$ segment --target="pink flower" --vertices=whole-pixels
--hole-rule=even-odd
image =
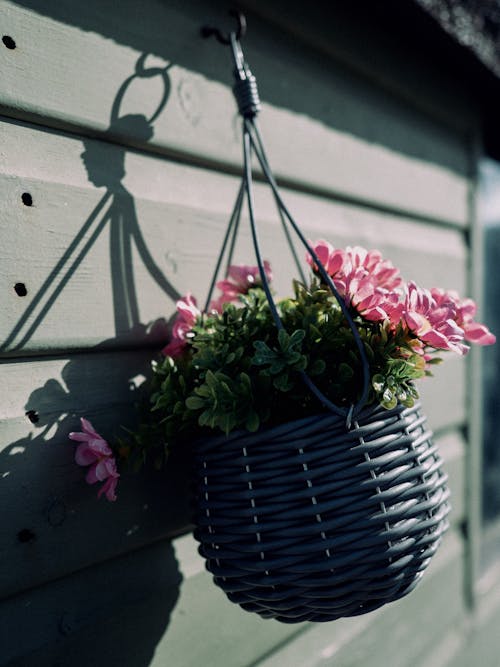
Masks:
[[[352,270],[340,284],[347,305],[351,306],[368,321],[381,321],[390,319],[399,300],[399,295],[383,288],[378,285],[376,276],[366,272],[364,268],[360,267]]]
[[[340,249],[336,249],[328,242],[323,240],[319,240],[314,243],[309,243],[329,276],[332,277],[342,271],[346,257],[344,251]],[[316,273],[318,271],[317,267],[311,255],[308,253],[306,260]]]
[[[226,303],[238,301],[240,295],[247,294],[251,288],[261,284],[260,272],[257,266],[241,265],[231,265],[228,270],[228,277],[225,279],[216,283],[216,285],[223,293],[214,301],[210,305],[210,309],[218,312],[222,312],[222,305]],[[271,267],[268,261],[264,260],[264,270],[268,281],[271,282],[273,278]]]
[[[430,291],[419,287],[413,282],[408,282],[406,296],[402,316],[409,329],[422,341],[428,345],[437,349],[449,349],[461,355],[466,354],[469,348],[464,343],[464,330],[456,323],[456,308],[452,302],[437,303]]]
[[[109,501],[116,501],[116,487],[120,476],[116,468],[116,462],[112,451],[108,444],[95,430],[92,425],[88,420],[81,418],[82,432],[71,432],[68,438],[82,443],[78,446],[75,453],[75,461],[78,465],[85,466],[90,466],[86,476],[87,483],[92,484],[99,482],[104,482],[98,493],[98,498],[104,493]]]
[[[489,345],[496,343],[496,338],[485,325],[473,321],[477,311],[477,307],[474,301],[470,298],[461,300],[455,291],[447,291],[437,288],[432,288],[431,293],[437,304],[444,307],[451,306],[455,308],[456,314],[455,321],[464,331],[465,340],[480,345]]]
[[[399,305],[400,295],[398,289],[402,283],[398,268],[394,267],[390,261],[383,259],[381,253],[377,250],[367,250],[358,246],[344,250],[336,249],[326,241],[320,240],[311,246],[333,282],[340,295],[344,298],[347,305],[351,306],[366,319],[372,321],[380,321],[388,319],[400,321],[401,309]],[[310,254],[306,259],[316,273],[317,268]]]
[[[379,250],[367,250],[359,246],[347,247],[346,250],[336,249],[326,241],[320,240],[311,245],[313,249],[329,276],[333,278],[335,284],[339,282],[340,292],[344,287],[346,281],[355,274],[359,277],[361,272],[365,275],[371,275],[374,287],[381,288],[391,292],[402,285],[402,279],[399,274],[399,270],[393,266],[389,260],[384,260]],[[316,273],[317,267],[309,254],[306,259]]]
[[[390,261],[384,259],[378,250],[367,250],[361,246],[348,247],[344,250],[336,249],[328,241],[320,240],[310,245],[346,304],[354,309],[365,319],[371,321],[387,321],[394,328],[402,321],[425,344],[438,349],[450,349],[462,355],[470,349],[463,341],[484,345],[492,344],[497,340],[485,325],[475,322],[476,304],[470,299],[460,300],[457,294],[435,288],[430,291],[422,289],[412,282],[405,286],[398,270]],[[318,266],[309,254],[307,260],[314,272],[318,274]]]
[[[391,291],[400,287],[403,281],[399,273],[399,269],[395,268],[389,260],[383,260],[381,253],[377,250],[372,250],[368,251],[362,247],[357,246],[346,249],[346,254],[352,270],[356,270],[361,267],[372,276],[377,286],[384,289]]]
[[[187,340],[197,320],[201,315],[200,311],[197,307],[196,300],[189,291],[186,296],[177,301],[176,305],[177,311],[177,317],[172,329],[172,339],[162,350],[163,355],[175,358],[181,355],[187,346]]]

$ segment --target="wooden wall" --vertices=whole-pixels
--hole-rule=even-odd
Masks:
[[[202,300],[238,184],[241,161],[239,128],[231,91],[229,50],[198,36],[205,21],[224,21],[224,4],[197,1],[177,2],[2,0],[0,12],[4,41],[0,46],[0,380],[0,554],[0,664],[15,667],[108,665],[194,667],[354,666],[367,663],[403,667],[467,665],[453,661],[463,648],[462,628],[471,626],[466,594],[468,544],[463,530],[467,516],[467,365],[452,358],[421,386],[425,410],[447,463],[453,494],[452,527],[419,589],[407,598],[365,617],[321,625],[286,626],[256,618],[231,605],[210,581],[189,531],[189,451],[176,452],[167,470],[121,479],[117,503],[98,502],[73,459],[74,446],[67,439],[83,414],[109,438],[132,419],[134,391],[163,341],[176,298],[190,289]],[[467,240],[472,218],[473,133],[478,115],[455,82],[412,61],[409,66],[419,91],[410,86],[399,54],[360,24],[359,45],[368,34],[378,49],[372,62],[351,46],[353,25],[334,24],[334,41],[325,38],[332,8],[325,21],[291,2],[286,14],[257,1],[248,3],[250,30],[244,44],[246,56],[259,80],[263,106],[261,127],[287,202],[309,237],[380,248],[406,275],[428,286],[439,285],[467,291],[470,254]],[[292,273],[270,195],[260,184],[256,195],[265,254],[273,263],[278,291],[286,291]],[[249,234],[243,234],[237,259],[250,259]]]

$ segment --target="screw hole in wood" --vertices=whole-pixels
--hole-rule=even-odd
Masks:
[[[13,286],[15,291],[18,296],[23,297],[27,295],[27,289],[24,283],[17,283]]]
[[[10,49],[12,50],[16,48],[16,43],[13,38],[7,35],[2,36],[2,41],[6,48]]]
[[[24,192],[21,196],[22,201],[24,205],[30,207],[33,205],[33,201],[32,197],[30,193]]]
[[[20,530],[17,534],[18,541],[22,543],[26,543],[34,541],[36,539],[36,535],[29,529],[25,528],[25,529]]]
[[[40,418],[38,412],[35,410],[30,410],[25,413],[25,416],[28,418],[30,422],[34,424],[38,422]]]

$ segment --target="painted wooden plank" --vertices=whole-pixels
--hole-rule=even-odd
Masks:
[[[167,470],[159,472],[150,470],[139,475],[123,473],[118,489],[118,500],[114,503],[96,499],[97,487],[90,487],[84,482],[85,471],[73,462],[75,444],[67,439],[70,431],[79,429],[78,416],[87,416],[101,433],[110,439],[120,433],[121,425],[133,425],[134,419],[132,383],[139,381],[149,368],[149,351],[76,355],[69,360],[60,358],[41,361],[0,365],[1,384],[0,447],[0,502],[3,509],[0,527],[0,550],[4,564],[0,576],[0,598],[31,587],[186,529],[190,519],[189,468],[190,464],[188,447],[179,448],[172,456]],[[38,420],[35,424],[24,414],[29,411],[35,412]]]
[[[150,667],[162,667],[166,664],[172,664],[178,667],[193,667],[198,664],[208,667],[246,667],[254,664],[264,655],[279,645],[287,642],[308,625],[304,624],[293,626],[262,619],[256,615],[244,611],[236,605],[228,601],[224,594],[213,584],[211,575],[204,570],[200,570],[189,579],[185,579],[178,604],[173,614],[169,632],[158,644],[155,655]],[[181,547],[185,555],[185,560],[179,559],[181,571],[193,565],[193,554],[197,548],[195,541],[189,536],[187,543]],[[192,628],[197,628],[199,633],[195,641],[192,632]],[[179,553],[177,543],[187,539],[183,537],[176,541],[176,552]]]
[[[464,439],[463,434],[460,430],[447,432],[436,440],[441,455],[444,461],[444,468],[449,476],[449,486],[451,493],[451,504],[452,510],[449,517],[452,524],[457,525],[460,530],[462,527],[462,523],[465,519],[466,467],[466,443]]]
[[[164,344],[166,319],[172,314],[176,298],[190,290],[203,300],[238,186],[238,178],[153,157],[105,143],[57,133],[47,133],[22,123],[0,123],[3,148],[0,157],[0,214],[5,222],[1,229],[0,318],[0,354],[20,355],[88,347],[106,342],[110,345]],[[309,238],[326,237],[338,246],[358,244],[380,248],[406,275],[428,286],[439,285],[465,290],[467,253],[462,234],[457,230],[416,223],[404,217],[385,214],[286,189],[283,193],[294,216]],[[256,201],[264,254],[273,262],[277,294],[288,294],[294,271],[270,193],[261,183],[256,186]],[[245,223],[235,261],[252,262],[253,252]],[[25,285],[27,296],[19,296],[14,289],[16,284]]]
[[[460,597],[460,545],[456,540],[443,546],[420,588],[405,599],[373,614],[328,624],[289,626],[263,620],[232,605],[212,583],[209,575],[198,567],[194,541],[182,538],[174,543],[174,551],[168,543],[162,543],[97,566],[10,599],[1,605],[9,622],[5,629],[4,654],[11,658],[10,667],[28,667],[58,664],[62,667],[85,667],[93,658],[109,665],[138,665],[189,667],[202,664],[208,667],[245,667],[250,664],[269,667],[287,664],[305,667],[332,664],[353,667],[367,660],[389,662],[397,644],[398,667],[414,666],[421,646],[432,642],[446,626],[457,622],[463,616],[463,602]],[[420,613],[423,601],[437,586],[441,592],[441,604],[433,602],[432,612]],[[259,657],[271,654],[276,647],[278,652],[259,663]],[[391,637],[391,642],[378,642],[380,636]],[[15,629],[27,627],[33,629],[28,633]],[[99,591],[99,596],[89,595],[88,590]]]
[[[442,637],[430,646],[425,654],[415,667],[467,667],[472,664],[479,664],[483,667],[495,667],[496,663],[496,655],[495,658],[495,663],[491,662],[488,666],[482,655],[479,662],[477,652],[472,660],[469,655],[466,662],[462,662],[462,657],[466,653],[465,649],[467,645],[468,637],[467,621],[459,624],[445,632]]]
[[[0,389],[0,476],[0,502],[5,511],[0,529],[0,549],[5,567],[0,570],[0,595],[8,595],[180,531],[187,529],[189,522],[189,448],[180,447],[164,472],[151,472],[137,476],[126,474],[119,484],[117,503],[97,502],[95,490],[84,483],[84,471],[73,462],[74,444],[68,440],[69,431],[78,430],[78,417],[83,415],[90,419],[99,432],[110,439],[120,433],[120,426],[133,423],[135,393],[130,388],[148,373],[150,353],[147,349],[134,352],[105,351],[87,354],[0,364],[2,381]],[[454,374],[447,375],[447,369],[454,371],[456,364],[450,363],[434,381],[431,403],[436,405],[444,394],[450,404],[458,405],[462,389]],[[439,411],[437,423],[430,422],[430,428],[452,430],[456,423],[448,419],[463,419],[463,414]],[[445,439],[445,448],[453,452],[457,445]],[[39,420],[32,424],[27,413],[35,412]],[[59,548],[61,543],[72,545],[63,554]],[[23,540],[27,530],[37,538]]]
[[[500,648],[500,638],[498,632],[498,628],[500,621],[500,568],[497,561],[495,566],[482,572],[481,576],[477,582],[476,597],[473,609],[467,621],[450,630],[444,635],[440,644],[429,648],[427,655],[419,663],[419,667],[469,667],[476,664],[486,667],[497,667]]]
[[[121,3],[121,13],[100,11],[100,3],[94,0],[81,7],[76,16],[71,2],[51,3],[33,1],[5,2],[1,5],[3,30],[16,40],[17,49],[1,51],[5,83],[0,94],[0,107],[5,115],[33,119],[42,124],[90,134],[99,133],[107,139],[230,169],[241,166],[240,144],[230,77],[229,53],[210,41],[203,43],[198,34],[207,7],[195,2],[179,5],[149,1],[141,5],[141,20],[137,21],[137,6],[131,1]],[[467,142],[461,134],[413,109],[411,104],[381,92],[373,83],[332,61],[331,66],[318,68],[316,53],[256,19],[256,28],[245,41],[246,54],[259,78],[264,102],[262,124],[270,158],[278,176],[291,184],[459,225],[468,225]],[[168,98],[152,124],[147,122],[156,112],[165,90]],[[149,76],[133,76],[139,62],[138,71],[149,69]],[[144,53],[154,54],[155,58],[141,59]]]
[[[230,603],[212,583],[208,572],[191,567],[197,551],[194,542],[190,537],[187,545],[179,545],[185,538],[172,542],[162,542],[84,570],[0,603],[0,615],[8,622],[0,624],[3,665],[11,667],[87,667],[91,664],[112,667],[136,667],[174,665],[178,667],[194,667],[202,664],[208,667],[245,667],[297,632],[297,628],[263,620],[247,613]]]
[[[498,570],[496,576],[490,577],[488,589],[478,600],[474,615],[469,623],[463,627],[459,644],[454,646],[455,652],[448,663],[444,663],[444,667],[468,667],[475,664],[487,667],[497,667],[500,650],[500,639],[498,631],[500,620],[500,592]],[[428,663],[430,667],[434,667],[431,658]],[[423,667],[425,663],[421,662]]]
[[[460,550],[457,540],[447,538],[420,587],[406,599],[368,615],[324,625],[303,624],[291,626],[263,620],[232,605],[210,581],[191,535],[170,542],[163,542],[79,572],[0,603],[0,612],[9,621],[0,626],[3,664],[10,667],[42,667],[57,664],[61,667],[84,667],[99,660],[111,667],[122,665],[159,667],[169,663],[180,667],[193,667],[197,665],[243,667],[256,664],[260,667],[328,665],[352,666],[362,664],[371,655],[372,665],[378,659],[389,664],[397,645],[398,667],[425,665],[444,667],[445,662],[420,662],[415,645],[434,647],[427,654],[428,659],[436,655],[435,647],[446,628],[460,627],[463,611],[458,575]],[[441,591],[441,606],[434,601],[425,614],[420,613],[424,602],[436,586]],[[382,636],[392,638],[387,642],[376,641]],[[99,595],[89,595],[88,591],[97,591]],[[441,607],[447,612],[439,615]],[[494,662],[483,662],[494,667]],[[197,638],[194,642],[193,627]]]
[[[446,357],[444,363],[436,368],[434,377],[422,379],[416,383],[420,396],[423,412],[427,417],[428,425],[433,432],[437,434],[451,427],[462,427],[466,422],[467,417],[466,410],[467,368],[462,358],[454,357]]]
[[[465,612],[462,584],[463,570],[463,546],[459,534],[450,533],[445,539],[418,588],[406,598],[386,606],[371,614],[351,619],[340,619],[333,624],[315,625],[291,642],[258,663],[258,667],[280,667],[284,665],[299,665],[303,667],[317,667],[331,665],[338,667],[357,667],[364,664],[385,665],[396,665],[400,667],[414,667],[423,651],[429,646],[438,641],[443,633],[463,619]]]
[[[173,546],[170,542],[162,542],[145,549],[136,551],[27,592],[0,603],[0,643],[3,649],[0,661],[3,666],[46,667],[57,665],[61,667],[97,665],[144,667],[153,659],[157,643],[168,630],[174,608],[179,598],[182,576]]]

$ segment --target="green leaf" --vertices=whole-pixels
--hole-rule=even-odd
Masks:
[[[188,409],[192,410],[196,410],[201,409],[205,407],[205,400],[198,396],[191,396],[186,399],[185,404]]]
[[[384,378],[381,374],[377,374],[373,376],[372,381],[372,385],[374,389],[377,393],[381,393],[383,391],[384,387]]]
[[[317,343],[321,341],[322,339],[322,334],[319,329],[315,325],[311,324],[309,326],[309,337],[311,341]]]
[[[210,370],[208,370],[205,377],[205,381],[208,386],[212,389],[216,387],[217,385],[217,379],[214,373]]]
[[[284,329],[280,329],[278,333],[278,342],[282,350],[286,351],[288,348],[290,344],[290,337],[286,330]]]
[[[371,346],[366,342],[365,341],[364,349],[369,363],[372,363],[375,359],[375,354]]]
[[[322,359],[317,359],[313,363],[308,370],[309,374],[312,376],[316,376],[320,375],[324,373],[326,369],[326,364],[324,360]]]
[[[305,355],[300,355],[298,360],[297,362],[293,364],[292,368],[296,371],[303,371],[306,369],[307,365],[307,359]]]
[[[262,341],[255,341],[253,345],[256,351],[256,352],[252,359],[252,364],[257,365],[264,365],[272,363],[275,359],[277,355],[274,351],[270,349],[266,343]]]
[[[298,329],[293,332],[289,340],[290,346],[300,346],[305,337],[306,333],[303,329]]]
[[[386,388],[383,393],[383,396],[382,396],[384,403],[392,403],[393,400],[396,401],[396,398],[389,388]]]
[[[275,388],[282,392],[288,392],[294,386],[294,382],[290,379],[287,373],[279,375],[273,380],[273,384]]]
[[[397,391],[397,400],[403,403],[407,400],[408,397],[406,392],[404,389],[400,388]]]
[[[384,398],[384,399],[381,403],[382,406],[387,409],[392,409],[396,407],[397,403],[397,399],[393,396],[391,399],[387,398]]]
[[[251,410],[247,418],[245,425],[248,431],[252,432],[256,432],[260,426],[260,422],[258,414],[255,410]]]
[[[349,380],[354,376],[354,372],[353,368],[344,362],[341,362],[339,366],[339,378],[341,382],[345,382]]]
[[[211,412],[208,410],[206,410],[202,413],[201,413],[198,419],[198,422],[200,426],[210,426],[213,428],[215,424],[213,422],[213,418]]]

